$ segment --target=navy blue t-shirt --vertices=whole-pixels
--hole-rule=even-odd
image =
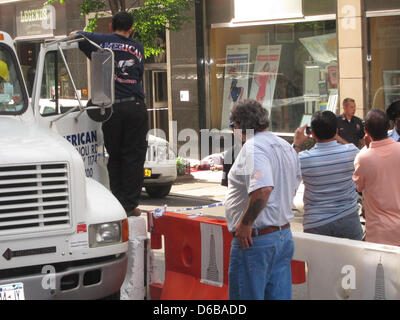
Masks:
[[[108,48],[114,51],[115,65],[115,98],[118,99],[135,96],[144,98],[145,96],[142,86],[142,80],[144,69],[144,48],[139,42],[114,33],[110,34],[89,33],[81,31],[77,34],[81,34],[99,45],[103,48]],[[81,41],[79,44],[80,49],[84,52],[87,57],[91,58],[91,52],[97,49],[87,41]]]

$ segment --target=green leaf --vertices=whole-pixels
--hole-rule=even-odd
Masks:
[[[193,7],[195,0],[147,0],[141,7],[133,9],[129,11],[133,17],[134,21],[134,30],[137,35],[137,40],[141,42],[145,49],[145,58],[155,55],[157,55],[165,50],[155,43],[156,38],[165,32],[166,28],[172,31],[180,30],[184,24],[192,21],[184,14]],[[102,16],[98,13],[106,9],[106,0],[81,0],[79,6],[83,16],[91,13],[95,13],[95,17],[89,20],[87,25],[84,31],[92,32],[96,29],[98,20]],[[56,2],[66,5],[71,4],[72,0],[49,0],[43,5],[49,5]]]

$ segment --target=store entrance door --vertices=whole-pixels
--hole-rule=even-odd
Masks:
[[[165,66],[162,64],[157,64],[158,68],[157,68],[149,64],[145,66],[145,71],[143,79],[145,94],[146,92],[146,102],[149,113],[149,128],[154,130],[153,134],[160,137],[168,139],[169,135],[168,110],[167,76],[166,64],[164,69],[159,65]]]

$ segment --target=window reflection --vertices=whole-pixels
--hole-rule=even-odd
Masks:
[[[229,112],[237,101],[248,98],[256,99],[269,111],[271,120],[271,130],[277,132],[293,132],[298,126],[307,121],[315,111],[328,109],[335,112],[337,107],[338,85],[337,47],[336,24],[335,20],[326,21],[245,27],[211,29],[210,38],[210,58],[216,62],[210,65],[210,87],[212,127],[221,129],[227,128],[229,121]]]

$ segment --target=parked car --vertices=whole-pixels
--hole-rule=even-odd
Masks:
[[[177,162],[175,153],[170,147],[168,142],[164,139],[157,137],[153,135],[149,135],[148,142],[148,147],[144,169],[144,187],[149,196],[155,198],[162,198],[168,195],[174,182],[177,177]]]

